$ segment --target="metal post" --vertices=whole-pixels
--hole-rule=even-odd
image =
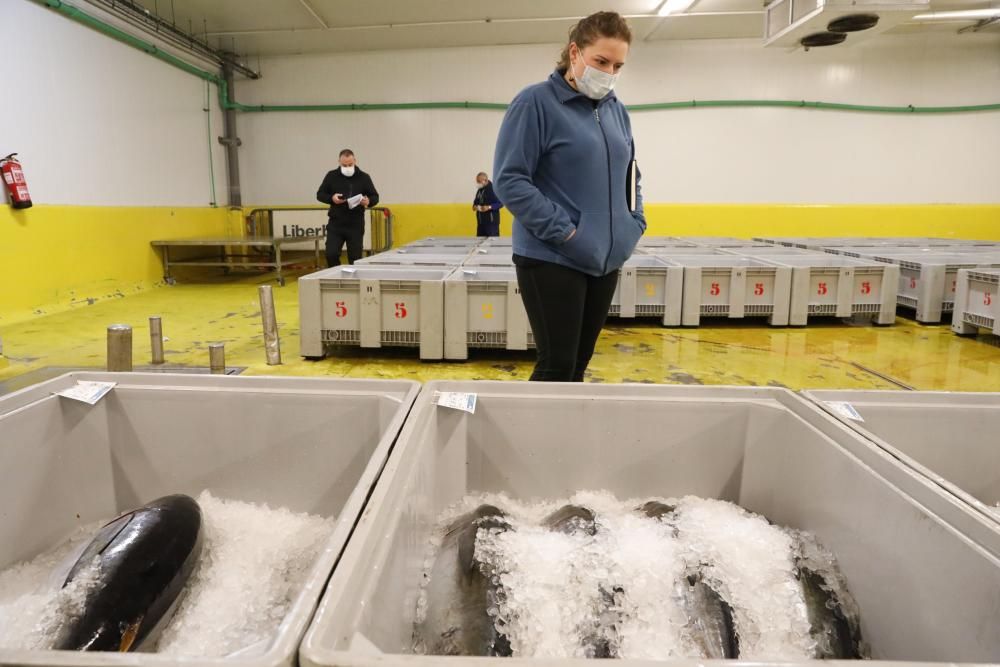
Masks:
[[[153,316],[149,318],[149,323],[151,343],[151,364],[156,365],[164,364],[164,353],[162,327],[161,317],[157,316]]]
[[[259,294],[266,356],[268,365],[281,365],[280,344],[274,304],[272,286],[263,284],[259,289]]]
[[[225,109],[224,114],[224,136],[219,138],[219,142],[226,147],[226,155],[228,187],[228,204],[230,208],[240,208],[242,204],[239,164],[238,147],[242,144],[237,134],[237,115],[235,109]],[[222,66],[222,71],[230,96],[235,96],[234,66],[227,59]]]
[[[225,349],[223,343],[213,343],[209,345],[210,368],[211,374],[226,374]]]
[[[133,368],[132,359],[132,330],[129,325],[121,324],[114,324],[107,327],[107,371],[112,372],[131,372]]]

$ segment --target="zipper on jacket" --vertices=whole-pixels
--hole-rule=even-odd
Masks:
[[[610,244],[603,268],[604,275],[607,275],[607,269],[614,247],[613,211],[612,192],[612,178],[611,174],[612,170],[610,148],[607,137],[602,125],[599,113],[599,108],[595,105],[594,112],[594,116],[602,135],[605,144],[608,172],[609,210],[609,232]]]

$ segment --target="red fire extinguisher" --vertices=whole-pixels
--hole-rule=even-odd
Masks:
[[[7,190],[10,195],[12,207],[16,209],[25,209],[33,206],[27,184],[20,164],[16,158],[17,153],[13,153],[0,160],[0,172]]]

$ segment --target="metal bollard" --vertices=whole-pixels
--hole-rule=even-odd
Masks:
[[[210,370],[211,374],[226,374],[225,348],[223,343],[213,343],[209,345]]]
[[[157,316],[153,316],[149,318],[149,323],[151,343],[151,364],[156,365],[164,364],[164,353],[162,327],[161,317]]]
[[[272,287],[268,285],[259,286],[259,294],[267,365],[281,365],[280,344],[273,297]]]
[[[132,329],[129,325],[121,324],[114,324],[107,327],[107,371],[112,372],[129,372],[133,371],[132,354]]]

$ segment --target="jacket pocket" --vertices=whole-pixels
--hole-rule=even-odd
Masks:
[[[600,229],[601,222],[595,214],[583,212],[577,222],[576,231],[572,238],[557,247],[557,251],[572,262],[574,266],[582,271],[590,273],[599,272],[603,269],[604,260],[608,249],[609,238],[606,231]],[[605,213],[604,218],[604,226],[607,219]]]
[[[643,233],[641,225],[628,211],[615,217],[614,224],[615,239],[613,256],[609,262],[608,270],[619,269],[633,253]]]

